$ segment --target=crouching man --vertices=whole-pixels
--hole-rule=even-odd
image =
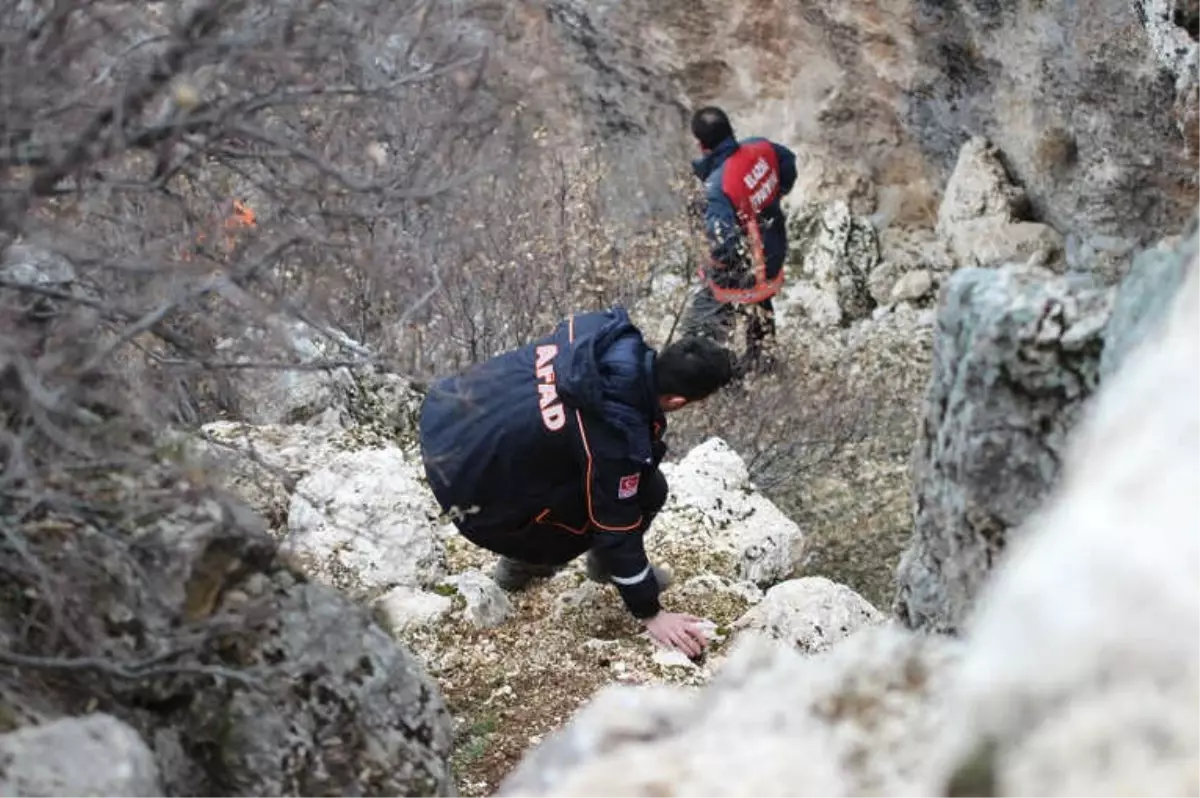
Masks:
[[[560,323],[550,336],[476,365],[461,374],[441,380],[429,389],[421,410],[420,441],[426,476],[441,506],[467,540],[502,556],[493,576],[502,588],[515,592],[586,553],[589,578],[614,584],[628,609],[658,642],[696,657],[708,642],[693,615],[663,611],[658,600],[665,574],[648,563],[642,538],[666,499],[668,487],[659,465],[665,453],[666,414],[711,395],[733,379],[730,352],[706,338],[687,337],[655,352],[622,308],[617,308],[574,315]]]

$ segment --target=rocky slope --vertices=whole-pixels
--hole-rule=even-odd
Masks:
[[[1122,259],[1136,243],[1146,244],[1178,230],[1194,206],[1198,147],[1196,7],[1185,0],[1108,0],[1047,4],[1025,0],[980,3],[903,0],[882,6],[873,2],[809,2],[800,7],[778,0],[667,2],[637,0],[618,4],[557,3],[593,20],[595,42],[617,36],[659,74],[674,77],[685,106],[715,101],[730,109],[740,132],[768,135],[796,147],[803,156],[801,190],[815,199],[846,199],[855,210],[906,223],[929,222],[963,143],[974,135],[988,136],[1006,153],[1005,165],[1029,193],[1028,218],[1047,222],[1071,239],[1077,264],[1090,264],[1094,251]]]
[[[5,642],[0,710],[0,790],[17,794],[322,794],[351,791],[367,794],[443,795],[450,787],[451,722],[441,692],[417,659],[380,629],[367,610],[336,589],[311,582],[302,570],[287,568],[275,555],[276,544],[246,505],[201,481],[179,485],[166,464],[155,473],[117,473],[87,487],[120,504],[138,507],[138,522],[115,528],[90,528],[62,512],[46,515],[32,532],[76,540],[47,562],[74,582],[57,586],[58,597],[78,625],[68,639],[89,641],[94,656],[32,657],[11,651],[31,633],[19,624],[31,622],[10,593],[0,605],[0,636]],[[147,494],[158,491],[167,498],[164,511],[147,513]],[[99,562],[100,579],[85,567]],[[87,606],[65,604],[82,598]]]
[[[665,604],[707,617],[714,647],[700,663],[653,647],[607,587],[588,582],[579,563],[513,597],[487,576],[494,558],[458,538],[424,485],[412,435],[420,391],[402,378],[362,370],[238,372],[229,381],[243,419],[154,439],[156,469],[71,478],[88,509],[29,510],[29,541],[81,540],[56,552],[56,569],[84,549],[102,588],[54,621],[95,645],[96,657],[32,659],[8,652],[71,572],[0,593],[0,792],[163,794],[751,794],[1197,793],[1198,524],[1191,502],[1197,464],[1196,7],[1181,0],[1078,3],[805,3],[589,3],[553,0],[471,8],[462,30],[494,45],[493,69],[526,95],[538,145],[562,153],[595,142],[619,168],[604,186],[616,209],[644,223],[670,213],[679,200],[667,186],[686,161],[686,106],[711,99],[728,106],[741,133],[771,134],[801,151],[801,188],[789,203],[793,248],[780,309],[781,368],[672,421],[671,496],[650,537],[650,555],[676,574]],[[327,355],[328,330],[271,318],[220,346],[234,360],[269,334],[302,361]],[[23,244],[6,250],[2,278],[64,292],[76,289],[72,269]],[[687,280],[640,262],[661,275],[634,314],[657,344],[668,338]]]
[[[318,580],[370,604],[379,623],[418,652],[455,713],[458,744],[456,763],[463,794],[487,794],[534,740],[556,728],[604,683],[661,681],[695,684],[705,680],[710,668],[654,648],[624,611],[614,590],[586,581],[580,562],[524,594],[509,597],[487,577],[495,558],[456,536],[426,487],[412,435],[376,436],[355,425],[258,427],[218,422],[206,427],[200,454],[210,466],[225,470],[264,514],[274,513],[282,494],[287,507],[275,532],[290,560]],[[762,589],[786,579],[803,557],[804,533],[755,490],[739,457],[715,438],[665,468],[673,493],[657,522],[649,550],[652,557],[672,568],[677,583],[665,601],[713,620],[712,634],[724,639],[748,607],[762,603],[768,609],[742,619],[742,625],[778,627],[791,613],[811,625],[818,606],[836,626],[805,632],[815,650],[861,623],[881,620],[880,614],[848,590],[825,582],[809,593],[792,596]],[[240,456],[253,451],[256,463]]]
[[[699,664],[654,647],[624,613],[613,590],[587,581],[578,563],[520,595],[506,596],[486,576],[494,558],[462,542],[436,510],[416,461],[411,423],[420,395],[387,375],[358,375],[340,386],[342,400],[306,424],[211,424],[175,454],[221,476],[270,522],[269,537],[256,532],[251,516],[202,509],[159,526],[158,535],[186,535],[161,573],[182,614],[242,619],[235,634],[181,666],[181,678],[141,682],[102,713],[58,720],[34,713],[36,726],[0,736],[8,786],[27,792],[71,790],[85,762],[105,762],[91,777],[129,795],[188,791],[308,793],[353,789],[370,794],[658,794],[728,794],[801,788],[808,794],[1139,791],[1185,795],[1197,790],[1196,688],[1200,658],[1194,639],[1200,559],[1190,486],[1200,474],[1195,448],[1200,274],[1194,228],[1176,248],[1146,253],[1115,297],[1120,321],[1101,325],[1111,364],[1075,428],[1058,439],[1061,474],[1038,511],[1005,521],[1021,528],[996,561],[981,565],[968,546],[928,560],[926,574],[961,634],[959,640],[907,629],[845,586],[818,576],[794,578],[808,559],[809,536],[759,494],[739,456],[715,438],[665,467],[673,493],[651,536],[649,553],[677,576],[666,603],[710,618],[713,649]],[[981,353],[1028,340],[983,316],[962,315],[958,292],[982,278],[969,268],[952,274],[938,308],[939,347],[953,343],[951,322],[971,331]],[[1012,265],[986,273],[993,283],[1092,293],[1032,266]],[[959,399],[961,407],[1000,408],[1007,418],[1037,418],[1037,405],[1006,405],[1004,390]],[[255,683],[209,683],[206,669],[236,666]],[[1068,326],[1040,339],[1053,352],[1066,345]],[[1009,319],[1021,319],[1020,292],[1006,300]],[[929,501],[962,507],[945,487]],[[1147,274],[1177,275],[1176,286],[1157,278],[1147,294]],[[973,575],[966,594],[956,587],[966,570]],[[272,564],[275,544],[289,565]]]
[[[831,544],[788,519],[752,485],[745,461],[714,437],[665,467],[673,493],[650,538],[650,556],[674,569],[678,581],[667,604],[710,618],[715,649],[701,665],[654,648],[624,613],[612,589],[587,582],[578,563],[520,596],[504,595],[486,575],[494,558],[456,537],[423,485],[411,428],[420,396],[394,377],[364,376],[341,387],[342,403],[304,424],[264,426],[222,423],[206,426],[204,453],[268,519],[294,566],[372,606],[377,621],[416,651],[448,699],[456,724],[455,771],[463,794],[490,794],[528,751],[597,699],[515,771],[507,792],[655,791],[661,778],[683,793],[766,788],[803,776],[816,793],[922,791],[948,779],[970,778],[980,755],[990,776],[1059,791],[1062,782],[1023,782],[1040,749],[995,761],[973,750],[951,756],[943,728],[964,716],[959,673],[970,663],[997,656],[996,644],[977,641],[973,628],[977,597],[990,595],[1009,548],[1040,533],[1024,529],[1046,497],[1056,497],[1078,424],[1099,381],[1102,352],[1107,352],[1114,382],[1123,356],[1154,331],[1180,281],[1194,272],[1196,231],[1178,244],[1141,255],[1120,289],[1104,288],[1095,275],[1060,276],[1045,268],[1051,252],[1021,250],[1021,235],[1005,238],[1003,208],[1015,189],[995,176],[985,142],[967,147],[942,216],[955,221],[996,218],[986,235],[1028,260],[988,269],[972,267],[933,272],[943,287],[935,310],[927,293],[876,303],[867,285],[843,276],[886,270],[897,284],[929,262],[883,260],[877,234],[837,202],[820,211],[829,222],[805,228],[812,214],[798,213],[800,263],[782,321],[785,346],[826,330],[825,356],[858,360],[871,380],[913,364],[871,360],[906,338],[932,350],[932,370],[915,473],[916,532],[898,573],[897,621],[835,580],[814,551]],[[830,763],[823,771],[756,770],[753,782],[724,782],[722,774],[744,772],[726,741],[733,723],[748,753],[801,744],[826,753],[804,760]],[[782,689],[793,696],[785,727],[744,707],[776,706]],[[961,642],[905,631],[906,625],[961,632]],[[704,698],[689,700],[660,685],[705,686]],[[909,481],[905,476],[890,487],[906,515]],[[872,563],[891,578],[895,554]],[[645,686],[628,695],[606,689],[612,684]],[[1094,630],[1083,627],[1072,640],[1084,647]],[[652,770],[637,764],[642,756],[667,765]],[[1083,778],[1070,766],[1052,779]]]
[[[1184,283],[1164,307],[1164,313],[1090,402],[1063,455],[1063,477],[985,587],[959,641],[872,623],[870,612],[855,616],[846,639],[815,655],[799,636],[768,626],[769,643],[757,635],[744,641],[704,690],[616,687],[603,692],[560,733],[540,745],[504,783],[502,795],[803,794],[1072,794],[1120,792],[1184,795],[1200,790],[1200,738],[1197,734],[1200,658],[1195,629],[1200,619],[1200,530],[1192,492],[1200,471],[1200,409],[1200,262],[1187,250]]]

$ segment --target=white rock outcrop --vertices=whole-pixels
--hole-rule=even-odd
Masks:
[[[805,207],[789,218],[789,253],[785,286],[776,300],[776,307],[781,323],[799,316],[818,326],[843,326],[869,315],[875,304],[868,287],[868,277],[880,261],[878,238],[875,229],[866,218],[853,215],[847,203],[839,200],[820,206]]]
[[[403,585],[392,589],[377,600],[374,605],[376,616],[387,630],[394,635],[415,629],[434,625],[445,617],[452,609],[452,601],[450,597],[439,593],[425,591],[411,586]]]
[[[741,643],[703,692],[661,688],[610,687],[600,693],[565,729],[534,749],[502,785],[500,795],[746,795],[792,795],[917,794],[928,770],[927,749],[945,721],[944,674],[957,658],[959,645],[953,641],[912,636],[890,627],[866,629],[825,653],[803,658],[783,643],[752,637]]]
[[[868,275],[867,288],[878,307],[885,307],[903,301],[931,304],[936,295],[936,289],[957,266],[950,253],[947,242],[937,236],[933,229],[921,227],[889,227],[879,231],[880,262]]]
[[[472,569],[446,578],[445,583],[453,586],[465,601],[465,617],[474,625],[481,628],[489,628],[501,625],[507,620],[513,611],[513,605],[507,594],[489,577],[480,570]]]
[[[296,560],[315,579],[354,592],[386,591],[398,585],[429,586],[445,573],[444,551],[438,507],[417,466],[397,447],[341,452],[299,482],[293,494],[288,515],[288,532],[280,551]]]
[[[1039,265],[1050,265],[1061,260],[1064,250],[1064,241],[1061,235],[1048,225],[1028,220],[1029,201],[1024,190],[1014,185],[1001,160],[999,150],[986,138],[977,136],[967,141],[962,147],[954,170],[946,187],[935,230],[947,243],[951,253],[962,266],[988,266],[1007,261],[1026,261],[1035,257]]]
[[[822,577],[804,577],[783,582],[768,589],[763,598],[732,626],[739,638],[756,633],[790,644],[803,654],[822,652],[864,627],[884,623],[885,615],[850,588]]]
[[[987,748],[1000,794],[1106,794],[1193,795],[1200,792],[1200,521],[1195,499],[1200,477],[1200,279],[1194,248],[1188,273],[1167,320],[1135,347],[1089,406],[1066,452],[1062,479],[1044,510],[1035,516],[981,596],[970,626],[971,644],[960,673],[959,721],[950,731],[951,749],[961,761]]]
[[[252,424],[220,420],[203,425],[197,435],[172,433],[165,436],[164,445],[175,440],[200,459],[200,463],[261,514],[276,533],[286,531],[289,506],[297,483],[326,466],[340,452],[398,445],[412,463],[420,457],[416,441],[417,420],[423,396],[406,380],[394,374],[358,373],[350,383],[342,404],[327,408],[319,419],[307,424]]]
[[[289,425],[251,425],[237,422],[219,421],[204,425],[196,439],[187,443],[212,472],[219,474],[225,485],[236,492],[276,530],[285,529],[288,510],[295,484],[345,449],[340,429],[327,426]]]
[[[108,714],[98,713],[85,716],[64,718],[0,735],[0,795],[155,796],[164,794],[154,754],[136,731],[127,724]]]
[[[711,438],[693,449],[676,464],[664,463],[661,469],[670,487],[668,500],[647,534],[647,548],[653,561],[661,560],[674,567],[684,564],[683,571],[694,573],[710,572],[733,581],[749,581],[765,587],[788,578],[801,562],[804,546],[804,533],[752,484],[746,464],[725,442],[717,438]]]

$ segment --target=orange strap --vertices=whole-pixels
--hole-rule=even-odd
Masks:
[[[782,268],[776,278],[768,279],[766,273],[765,254],[757,219],[751,216],[747,225],[751,246],[751,258],[754,268],[755,281],[753,286],[748,288],[727,288],[719,286],[705,271],[703,266],[697,271],[701,280],[706,282],[715,299],[722,303],[739,304],[757,304],[773,297],[782,287],[784,280],[784,272]]]

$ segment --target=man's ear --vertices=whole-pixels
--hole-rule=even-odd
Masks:
[[[687,405],[689,400],[682,396],[678,395],[665,395],[660,397],[660,407],[666,412],[670,412],[678,410]]]

